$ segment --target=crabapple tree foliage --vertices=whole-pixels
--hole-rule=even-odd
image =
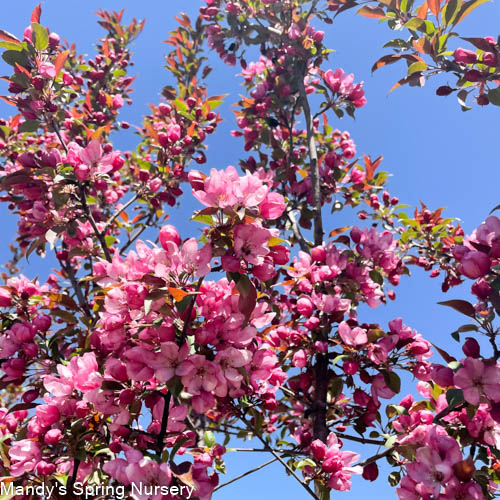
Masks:
[[[3,60],[12,68],[3,100],[13,107],[12,117],[0,119],[0,198],[18,220],[16,240],[0,292],[0,366],[1,372],[0,445],[2,481],[20,487],[32,485],[121,485],[134,499],[182,498],[182,488],[192,488],[197,499],[209,500],[223,484],[228,441],[251,437],[303,487],[304,496],[324,500],[350,490],[353,473],[375,482],[380,460],[393,467],[388,479],[400,500],[494,498],[500,478],[500,351],[494,319],[500,312],[500,219],[492,214],[467,236],[456,220],[423,205],[409,213],[385,187],[388,174],[380,169],[382,157],[358,156],[355,143],[339,121],[345,115],[362,117],[365,96],[362,82],[329,62],[330,49],[324,45],[325,29],[342,19],[342,12],[361,4],[358,11],[408,35],[385,44],[394,51],[375,62],[373,69],[404,60],[409,71],[395,86],[419,86],[440,73],[455,75],[455,87],[440,85],[437,95],[456,93],[464,111],[468,95],[479,105],[500,105],[499,40],[489,37],[463,39],[469,46],[450,48],[457,25],[484,0],[360,2],[353,0],[204,0],[196,20],[179,13],[177,29],[168,35],[169,51],[165,58],[170,81],[137,129],[137,146],[129,152],[115,149],[112,138],[131,125],[119,119],[120,108],[131,103],[132,84],[130,43],[142,32],[144,21],[126,22],[124,12],[97,12],[104,34],[90,59],[42,25],[40,5],[34,10],[23,34],[0,33]],[[463,357],[456,359],[397,317],[385,325],[370,322],[369,310],[397,298],[394,289],[417,266],[442,279],[443,293],[466,280],[473,296],[442,301],[468,319],[452,336],[462,345]],[[238,167],[211,164],[206,136],[216,133],[222,118],[216,110],[226,96],[214,94],[206,82],[209,51],[237,69],[244,89],[235,107],[236,120],[231,139],[242,146]],[[53,252],[57,265],[45,283],[19,273],[19,261]],[[169,209],[188,197],[197,205],[187,227],[168,225]],[[327,227],[325,212],[357,214],[358,224],[339,228]],[[401,392],[401,373],[415,380],[419,398]],[[350,441],[363,443],[364,457],[348,449]],[[137,494],[138,485],[161,488],[154,493]]]

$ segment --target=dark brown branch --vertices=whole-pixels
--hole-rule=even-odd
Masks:
[[[164,407],[161,426],[160,432],[157,437],[157,448],[160,458],[163,451],[164,445],[164,441],[167,431],[169,415],[169,410],[171,399],[171,393],[167,391],[167,394],[160,393],[164,399]]]
[[[366,438],[348,435],[341,433],[335,432],[336,436],[342,439],[344,439],[365,444],[370,444],[382,446],[385,444],[385,441],[370,439],[371,438]]]
[[[301,99],[301,104],[305,119],[310,161],[310,174],[312,187],[314,230],[314,243],[317,247],[322,244],[324,234],[323,229],[321,208],[322,204],[321,189],[321,182],[319,174],[318,158],[315,140],[313,123],[311,111],[304,84],[304,79],[307,74],[307,63],[303,70],[302,74],[299,78],[299,88]]]
[[[90,223],[95,234],[99,241],[107,261],[110,262],[112,261],[111,255],[107,246],[104,235],[100,232],[93,217],[89,207],[86,200],[85,189],[83,185],[80,185],[80,201],[82,205],[83,210],[87,219]]]

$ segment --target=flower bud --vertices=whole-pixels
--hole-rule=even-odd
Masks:
[[[476,339],[469,337],[468,336],[465,342],[462,347],[462,349],[465,355],[476,359],[480,357],[480,347]]]

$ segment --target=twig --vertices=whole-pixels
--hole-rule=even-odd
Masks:
[[[277,461],[279,459],[275,458],[274,458],[269,461],[236,477],[216,487],[213,491],[216,491],[245,477],[264,468],[269,465]]]
[[[356,465],[361,466],[363,466],[362,467],[370,463],[372,463],[386,456],[387,456],[393,452],[395,448],[394,447],[390,447],[382,452],[369,458],[362,462]]]
[[[228,448],[227,451],[230,452],[262,452],[269,453],[271,449],[270,447],[268,448]],[[273,449],[272,450],[277,453],[278,453],[294,455],[306,455],[304,454],[306,453],[293,450]]]
[[[95,234],[99,241],[107,261],[110,262],[112,261],[111,255],[108,248],[103,234],[99,230],[93,217],[89,207],[86,200],[85,189],[83,185],[80,185],[80,194],[82,207],[84,211],[86,217],[90,223],[92,227]]]
[[[337,437],[348,440],[361,443],[366,444],[380,445],[381,446],[385,444],[385,441],[371,439],[348,435],[341,433],[336,432],[334,431],[337,436]]]
[[[290,222],[291,226],[292,232],[300,247],[302,251],[309,253],[309,248],[307,243],[304,237],[301,232],[294,215],[292,211],[287,211],[287,217]]]
[[[66,262],[66,266],[61,260],[60,262],[61,266],[66,272],[73,288],[79,304],[83,311],[92,319],[92,314],[90,310],[89,306],[83,294],[80,284],[76,278],[74,270],[69,261]]]
[[[105,235],[107,231],[117,217],[123,212],[139,198],[141,193],[137,192],[134,196],[117,211],[114,213],[106,223],[101,233]]]
[[[270,448],[267,443],[263,438],[251,425],[246,419],[239,408],[235,407],[235,411],[236,410],[240,419],[245,425],[257,438],[264,446],[285,468],[302,486],[315,500],[320,500],[317,496],[307,483],[304,482],[286,462],[282,459],[280,455]]]

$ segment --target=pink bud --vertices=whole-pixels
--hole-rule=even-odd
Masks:
[[[364,466],[362,476],[365,480],[371,481],[375,481],[377,478],[379,474],[378,467],[376,463],[372,462]]]
[[[326,454],[326,445],[321,440],[317,439],[311,443],[311,450],[315,459],[320,461],[323,460]]]
[[[168,249],[167,242],[172,242],[179,246],[181,241],[179,234],[177,230],[174,226],[170,225],[166,225],[161,228],[159,235],[160,244],[164,249]]]
[[[11,306],[12,302],[12,297],[10,291],[4,288],[0,288],[0,307],[7,307]]]
[[[453,376],[454,376],[453,372],[449,367],[438,365],[433,367],[431,375],[433,381],[438,385],[442,387],[448,387],[453,385]]]
[[[61,430],[57,429],[50,429],[50,430],[46,432],[44,438],[44,442],[48,445],[54,445],[58,443],[61,439],[62,438],[62,434]]]
[[[479,344],[476,339],[469,337],[468,336],[465,342],[462,347],[462,350],[466,356],[478,359],[480,356],[480,348]]]
[[[343,364],[343,372],[349,375],[355,375],[357,372],[359,368],[359,364],[358,363],[354,361],[346,360]]]
[[[36,466],[36,472],[41,475],[49,475],[53,474],[56,469],[56,467],[54,464],[46,462],[47,461],[41,460]]]
[[[456,49],[453,55],[456,62],[460,64],[473,64],[477,61],[477,57],[475,52],[468,50],[460,48],[459,48],[457,49]]]
[[[326,258],[326,251],[324,247],[322,246],[316,246],[318,247],[314,247],[311,251],[311,255],[314,261],[319,262],[325,262]]]
[[[309,317],[311,316],[314,310],[314,307],[311,300],[307,297],[302,297],[297,301],[297,305],[296,307],[298,312],[304,316]]]

